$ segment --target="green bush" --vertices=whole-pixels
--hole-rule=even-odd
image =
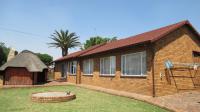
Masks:
[[[45,54],[37,53],[37,55],[44,64],[48,65],[53,61],[53,57],[48,54]]]

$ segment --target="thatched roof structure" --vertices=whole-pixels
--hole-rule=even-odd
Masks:
[[[0,67],[0,71],[4,71],[7,67],[24,67],[30,72],[41,72],[44,70],[42,69],[47,69],[47,66],[39,59],[37,55],[30,51],[26,50],[23,51],[17,55],[12,59]]]

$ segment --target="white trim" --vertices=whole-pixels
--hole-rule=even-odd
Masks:
[[[77,61],[70,61],[69,64],[69,72],[68,70],[69,75],[73,75],[76,76],[77,74],[76,75],[77,71]],[[71,68],[72,66],[72,70]]]
[[[94,74],[85,74],[83,73],[84,76],[92,76]]]
[[[115,76],[116,70],[116,56],[108,56],[109,57],[104,57],[100,58],[100,76]],[[104,64],[104,60],[105,58],[109,58],[110,62],[109,65],[110,63],[109,67],[110,67],[109,73],[110,71],[110,74],[103,74],[101,73],[102,69],[101,71],[102,68],[101,67],[103,62],[103,66]],[[114,68],[115,66],[114,70],[115,68],[114,73],[115,74],[111,74],[112,70],[112,57],[114,57],[115,61],[114,62]],[[101,60],[103,60],[102,63],[101,64]]]
[[[121,76],[129,76],[142,77],[140,76],[144,77],[142,76],[147,76],[147,74],[143,74],[142,72],[143,68],[143,59],[142,59],[145,52],[146,55],[146,51],[141,51],[143,52],[139,52],[127,54],[121,55]],[[140,54],[140,58],[141,62],[140,60],[141,66],[140,65],[141,69],[141,72],[140,70],[141,74],[133,74],[129,75],[123,74],[123,71],[127,71],[126,70],[126,60],[126,56],[133,55],[135,54]],[[125,58],[124,61],[125,61],[124,64],[125,62],[124,66],[125,65],[123,69],[123,57]],[[145,56],[145,58],[146,58],[146,57]],[[146,65],[147,67],[147,64]],[[125,69],[125,70],[124,70],[124,69]]]
[[[100,74],[100,76],[115,76],[115,74]]]
[[[125,76],[129,77],[127,76],[134,77],[146,77],[147,75],[148,74],[142,75],[122,75],[121,73],[121,76],[124,76],[127,77]]]
[[[94,63],[93,59],[87,59],[85,60],[83,60],[83,67],[84,65],[84,64],[87,60],[88,61],[89,65],[89,69],[88,67],[89,71],[90,72],[92,73],[88,74],[85,74],[84,72],[84,66],[83,68],[83,75],[93,75],[94,68]],[[91,70],[92,68],[93,70]]]

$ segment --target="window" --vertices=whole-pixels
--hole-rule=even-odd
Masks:
[[[146,73],[146,53],[145,51],[143,52],[134,53],[130,54],[122,55],[121,60],[121,65],[122,75],[125,76],[138,76],[145,75]]]
[[[84,60],[83,63],[83,71],[84,75],[92,75],[93,73],[93,59],[87,59],[89,60]]]
[[[193,51],[193,57],[200,57],[200,52],[196,51]]]
[[[76,69],[77,61],[72,61],[70,62],[69,63],[69,73],[72,75],[76,75]]]
[[[100,74],[103,75],[115,75],[116,61],[116,57],[115,56],[111,56],[109,57],[105,57],[100,59]]]

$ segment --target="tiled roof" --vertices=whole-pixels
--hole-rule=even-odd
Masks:
[[[101,44],[100,44],[90,47],[87,49],[80,51],[75,52],[63,57],[56,59],[54,62],[65,60],[78,57],[79,56],[84,53],[89,52],[89,51],[99,47],[105,44],[105,43]]]
[[[157,29],[147,32],[133,36],[119,40],[108,43],[105,45],[98,48],[94,50],[92,50],[81,55],[82,56],[90,55],[93,54],[107,51],[112,50],[118,48],[124,47],[136,44],[146,42],[148,41],[153,42],[163,37],[169,33],[180,27],[185,24],[189,22],[187,21],[183,21],[181,22],[167,26]]]
[[[86,56],[94,54],[103,52],[108,51],[115,49],[129,46],[141,43],[148,42],[153,42],[161,38],[175,30],[183,26],[184,25],[189,25],[199,36],[199,34],[193,27],[189,22],[190,21],[182,21],[178,23],[177,23],[167,26],[157,29],[140,34],[126,38],[110,42],[99,46],[89,50],[79,51],[71,54],[66,57],[70,57],[70,55],[82,56]]]

